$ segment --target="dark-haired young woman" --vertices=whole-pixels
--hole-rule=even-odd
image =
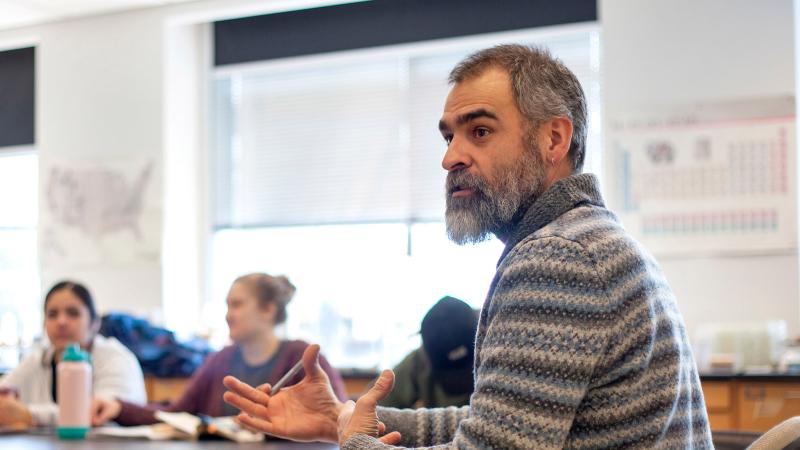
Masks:
[[[66,346],[71,343],[76,343],[91,354],[93,393],[96,400],[119,398],[138,404],[147,402],[141,369],[134,355],[114,338],[108,339],[97,334],[99,321],[92,296],[83,285],[70,281],[62,281],[53,286],[44,298],[44,328],[50,344],[34,351],[22,361],[20,365],[0,379],[0,425],[54,425],[58,418],[56,367]]]

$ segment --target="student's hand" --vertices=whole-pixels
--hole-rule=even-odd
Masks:
[[[303,354],[303,364],[305,375],[301,382],[289,387],[282,388],[274,397],[270,395],[271,387],[268,383],[255,388],[231,376],[224,377],[224,384],[230,391],[225,393],[223,397],[226,402],[242,411],[236,419],[242,425],[277,437],[299,441],[324,441],[333,443],[338,442],[337,427],[337,420],[344,405],[336,398],[328,377],[319,364],[319,346],[315,344],[308,347]]]
[[[0,398],[3,397],[10,397],[15,399],[19,399],[19,393],[18,389],[15,388],[10,386],[3,386],[1,387],[0,388]]]
[[[21,428],[27,428],[33,425],[33,418],[26,406],[12,395],[4,395],[0,397],[0,426],[16,427]]]
[[[394,385],[394,373],[390,370],[385,370],[369,391],[358,399],[356,403],[349,402],[340,414],[338,421],[338,437],[341,448],[349,438],[357,434],[364,434],[374,437],[378,437],[385,431],[385,426],[378,419],[376,409],[378,402],[390,393]],[[382,442],[389,445],[395,445],[399,444],[401,436],[399,432],[394,431],[378,439]]]
[[[92,400],[91,413],[92,426],[100,426],[118,417],[121,411],[121,403],[117,400],[109,400],[96,398]]]

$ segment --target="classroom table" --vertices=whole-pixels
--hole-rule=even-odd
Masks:
[[[96,438],[72,441],[59,439],[53,435],[31,434],[5,434],[0,436],[0,449],[5,450],[131,450],[206,450],[217,449],[226,450],[230,449],[267,450],[330,450],[337,449],[339,445],[318,443],[296,443],[285,441],[272,441],[241,444],[225,440],[177,441],[154,441],[135,439]]]

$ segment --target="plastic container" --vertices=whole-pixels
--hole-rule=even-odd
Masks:
[[[84,439],[91,426],[92,372],[88,353],[81,350],[78,344],[69,344],[65,350],[61,360],[57,366],[57,401],[59,408],[59,413],[57,431],[58,437],[62,439]]]
[[[800,375],[800,344],[796,343],[795,344],[787,347],[782,356],[779,368],[780,372],[793,375]]]

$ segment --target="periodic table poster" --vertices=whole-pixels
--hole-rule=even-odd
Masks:
[[[619,126],[611,130],[609,141],[613,167],[609,185],[613,190],[614,207],[627,229],[655,254],[689,255],[766,252],[791,249],[796,247],[796,162],[795,117],[782,116],[691,121],[671,123],[640,123],[633,126]]]

